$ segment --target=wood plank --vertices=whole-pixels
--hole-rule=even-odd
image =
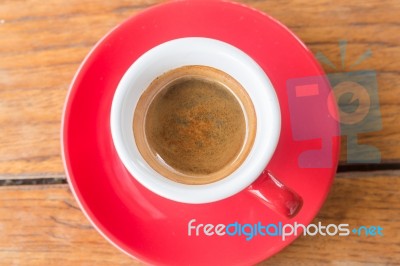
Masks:
[[[122,254],[102,238],[90,225],[77,205],[66,185],[58,185],[54,186],[34,186],[0,187],[0,265],[41,265],[45,264],[54,265],[137,265],[127,256]]]
[[[398,35],[400,25],[396,17],[400,10],[400,1],[380,1],[376,0],[365,2],[341,0],[333,4],[329,1],[315,1],[306,3],[306,1],[286,1],[282,2],[266,1],[253,2],[251,5],[271,15],[283,23],[305,42],[314,54],[321,51],[337,68],[321,63],[326,73],[335,73],[368,70],[376,71],[382,121],[382,130],[375,132],[363,133],[359,135],[359,143],[374,146],[380,150],[383,162],[400,162],[400,156],[400,116],[400,107],[398,103],[400,99],[400,76],[399,67],[396,61],[400,59],[400,39]],[[346,63],[344,67],[342,65],[339,44],[339,40],[347,40]],[[366,50],[372,50],[372,56],[356,66],[350,67]],[[346,138],[342,139],[341,164],[346,164],[347,155]]]
[[[83,4],[78,1],[54,1],[48,3],[33,0],[29,1],[2,1],[0,8],[0,76],[0,158],[0,179],[12,179],[21,174],[28,176],[55,174],[63,173],[60,151],[60,129],[62,109],[68,88],[74,74],[84,57],[98,40],[106,33],[129,16],[134,14],[146,7],[155,4],[161,1],[93,1],[89,4]]]
[[[389,171],[385,172],[355,173],[346,173],[338,174],[328,198],[319,214],[314,220],[314,225],[320,222],[325,225],[330,224],[339,224],[344,223],[349,224],[351,229],[363,226],[382,226],[384,236],[359,236],[352,234],[345,237],[336,236],[332,237],[317,236],[313,237],[301,237],[283,251],[260,265],[397,265],[400,261],[400,204],[398,200],[400,184],[400,171]]]
[[[104,240],[91,226],[78,208],[76,203],[66,185],[56,185],[52,186],[34,186],[0,187],[0,259],[2,265],[43,265],[47,264],[68,265],[136,265],[134,261],[118,251]],[[338,174],[329,197],[322,210],[313,223],[333,224],[348,223],[351,227],[379,225],[384,228],[384,237],[359,236],[352,235],[345,237],[318,237],[302,236],[283,251],[259,265],[394,265],[400,261],[400,204],[399,200],[400,194],[400,171],[385,172]]]
[[[60,156],[59,133],[62,108],[69,84],[80,63],[91,48],[103,35],[123,20],[149,6],[163,2],[162,0],[122,0],[110,1],[94,0],[87,3],[77,0],[66,1],[55,0],[50,3],[36,0],[19,1],[5,0],[0,7],[0,178],[5,179],[14,178],[19,175],[58,175],[64,173]],[[334,69],[324,64],[327,73],[349,71],[349,65],[370,48],[374,55],[353,69],[355,70],[371,69],[377,72],[383,128],[380,132],[365,133],[360,136],[360,142],[375,146],[381,151],[383,162],[400,162],[400,107],[399,103],[400,73],[400,45],[398,16],[400,9],[400,1],[337,1],[333,4],[326,0],[310,1],[301,0],[283,1],[247,0],[242,2],[272,15],[293,30],[311,49],[315,53],[321,51],[337,66],[341,65],[339,53],[338,41],[345,38],[348,42],[347,57],[347,67]],[[346,149],[344,145],[341,158],[342,163],[346,161]]]

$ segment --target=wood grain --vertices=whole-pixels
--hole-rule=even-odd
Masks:
[[[39,1],[2,1],[0,8],[0,89],[0,172],[0,178],[10,178],[23,173],[27,176],[52,173],[58,174],[63,172],[60,154],[60,126],[62,109],[70,81],[82,60],[99,38],[127,17],[150,5],[158,3],[157,1],[94,1],[83,3],[79,1],[54,1],[45,4]]]
[[[129,17],[164,0],[117,0],[113,1],[95,0],[86,1],[74,0],[41,1],[37,0],[0,0],[0,180],[2,185],[30,183],[41,184],[43,179],[54,178],[56,184],[65,177],[60,154],[60,128],[62,109],[69,85],[75,72],[85,56],[99,39],[111,29]],[[237,0],[271,15],[286,25],[304,41],[314,54],[322,51],[337,68],[322,64],[327,73],[333,73],[364,70],[376,71],[383,127],[380,131],[360,134],[359,143],[375,146],[381,151],[383,163],[400,164],[400,37],[400,2],[396,0],[372,1],[285,0],[281,1],[253,0]],[[32,185],[28,186],[0,186],[0,265],[141,265],[111,246],[94,230],[78,208],[75,201],[66,185]],[[352,227],[378,225],[384,228],[384,237],[351,236],[345,237],[301,237],[283,251],[259,265],[400,265],[400,171],[339,174],[327,202],[313,223],[348,223]],[[339,40],[347,40],[346,63],[343,68],[340,56]],[[353,68],[349,67],[367,50],[372,50],[372,56]],[[341,163],[345,164],[347,154],[344,139],[342,148]]]
[[[59,186],[40,186],[0,187],[0,251],[1,265],[42,265],[46,264],[55,265],[133,265],[132,260],[115,249],[104,240],[89,224],[78,207],[66,185]]]
[[[18,1],[10,0],[2,0],[0,6],[0,179],[12,179],[23,173],[25,177],[42,175],[47,176],[62,174],[63,170],[60,155],[59,133],[62,109],[69,84],[81,61],[97,41],[108,31],[128,17],[163,0],[129,0],[107,1],[99,0],[85,1],[73,0],[69,1],[57,0],[46,2],[35,0]],[[310,48],[314,53],[321,51],[339,68],[335,69],[323,65],[328,73],[334,72],[349,71],[348,65],[370,48],[374,55],[352,70],[372,69],[377,72],[383,128],[380,132],[365,133],[360,136],[360,142],[375,146],[381,151],[383,162],[400,162],[400,106],[399,102],[400,74],[400,46],[398,14],[400,14],[400,1],[348,1],[342,0],[333,2],[322,0],[309,2],[304,0],[281,1],[247,0],[242,2],[272,15],[293,30]],[[348,66],[341,70],[338,41],[343,39],[348,41],[347,58]],[[346,150],[344,147],[341,160],[346,161]]]
[[[322,225],[347,223],[351,229],[361,226],[380,226],[384,228],[382,237],[374,236],[359,236],[351,234],[346,237],[335,236],[331,237],[318,236],[314,237],[301,237],[283,251],[260,265],[400,265],[400,205],[398,199],[400,195],[399,189],[400,185],[400,171],[386,171],[388,172],[352,173],[346,173],[338,174],[328,198],[320,213],[314,220],[314,225],[321,221]]]
[[[0,187],[0,251],[1,265],[130,265],[139,264],[117,250],[103,239],[91,226],[78,208],[76,203],[66,185],[34,186]],[[400,204],[399,200],[400,194],[400,171],[388,173],[384,172],[361,174],[338,174],[329,198],[314,223],[321,221],[325,225],[331,223],[348,223],[351,227],[379,225],[384,228],[384,237],[358,236],[353,235],[346,237],[301,237],[283,251],[259,265],[394,265],[400,262]]]

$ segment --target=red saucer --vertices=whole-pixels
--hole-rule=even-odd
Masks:
[[[126,253],[149,264],[182,265],[244,265],[253,264],[263,260],[279,251],[295,239],[294,235],[283,242],[280,237],[258,236],[247,242],[244,236],[188,236],[188,222],[193,219],[202,224],[258,223],[292,223],[296,221],[307,225],[317,214],[327,195],[335,174],[339,150],[339,137],[332,139],[332,168],[299,168],[298,157],[304,151],[321,147],[321,139],[298,141],[293,140],[286,84],[292,78],[324,75],[313,56],[298,39],[283,26],[261,12],[233,3],[214,1],[177,1],[153,7],[121,24],[99,42],[82,64],[72,84],[66,104],[63,120],[63,136],[62,140],[64,161],[71,188],[87,217],[103,236]],[[275,155],[267,168],[303,198],[303,207],[297,216],[290,220],[275,213],[255,199],[247,190],[232,197],[215,203],[195,205],[174,202],[158,196],[141,186],[127,171],[118,157],[112,142],[110,128],[110,109],[115,90],[124,73],[137,58],[150,49],[161,43],[181,37],[206,37],[224,41],[242,50],[254,59],[268,75],[276,90],[281,105],[282,121],[281,137]],[[309,130],[319,131],[324,128],[339,130],[331,118],[321,123],[311,123]],[[325,93],[329,92],[329,87],[322,87]]]

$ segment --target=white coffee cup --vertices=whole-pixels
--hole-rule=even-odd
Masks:
[[[145,187],[155,193],[170,200],[186,203],[199,204],[217,201],[231,196],[249,187],[260,175],[266,167],[274,152],[280,136],[281,122],[280,108],[276,93],[269,79],[263,70],[254,60],[241,50],[227,43],[213,39],[194,37],[173,40],[159,45],[148,51],[133,63],[123,76],[116,90],[112,104],[111,115],[111,132],[115,147],[122,162],[133,177]],[[254,143],[246,159],[232,174],[216,182],[202,185],[189,185],[175,182],[162,176],[157,172],[144,160],[135,143],[132,125],[135,107],[140,97],[153,80],[170,70],[189,65],[200,65],[212,67],[227,73],[239,82],[246,90],[252,101],[257,116],[257,127]],[[275,186],[279,187],[280,182]]]

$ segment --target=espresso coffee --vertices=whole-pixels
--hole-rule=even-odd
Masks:
[[[254,139],[255,129],[255,113],[248,95],[238,82],[224,72],[206,66],[185,66],[165,73],[153,81],[141,97],[135,109],[133,127],[135,139],[139,151],[150,166],[165,177],[174,181],[186,184],[205,184],[217,181],[227,176],[240,166],[241,162],[246,158]]]

